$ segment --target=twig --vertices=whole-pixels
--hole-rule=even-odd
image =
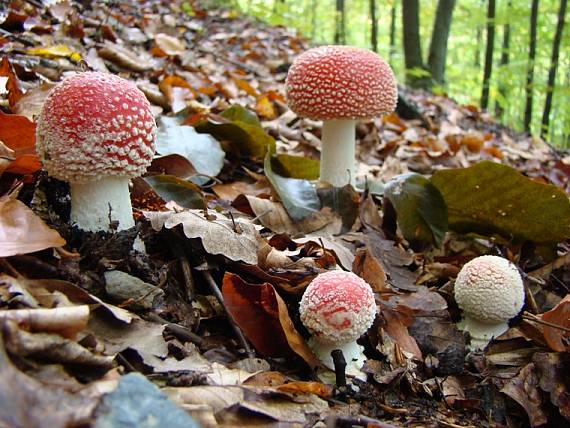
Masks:
[[[191,342],[200,347],[204,342],[202,338],[187,328],[178,324],[172,323],[165,320],[157,314],[151,313],[146,317],[152,321],[164,324],[175,336],[183,341]]]
[[[535,322],[535,323],[545,325],[545,326],[561,330],[570,333],[570,328],[569,328],[556,324],[545,321],[535,315],[525,311],[522,316],[522,318],[528,321]]]
[[[248,357],[252,358],[256,356],[253,350],[249,345],[243,333],[227,309],[223,297],[219,288],[209,271],[205,270],[202,273],[210,289],[219,302],[227,316],[231,326],[235,333],[238,339],[247,353]]]
[[[379,420],[362,415],[356,416],[336,414],[328,417],[325,423],[327,428],[348,427],[358,426],[362,426],[370,428],[398,428],[392,424],[384,423]]]
[[[331,356],[333,360],[335,371],[335,376],[336,386],[340,388],[341,387],[346,387],[346,368],[347,364],[341,349],[336,349],[331,352]]]

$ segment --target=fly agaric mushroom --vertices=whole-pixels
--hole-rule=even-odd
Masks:
[[[356,343],[357,339],[368,330],[375,318],[377,310],[374,296],[370,285],[352,272],[338,271],[330,271],[319,275],[309,284],[302,297],[300,304],[300,317],[303,324],[312,335],[308,343],[320,360],[329,368],[334,368],[331,352],[336,349],[341,350],[347,363],[346,373],[358,377],[363,376],[360,370],[364,362],[363,348]]]
[[[288,73],[286,83],[286,93],[289,106],[299,116],[317,120],[323,120],[322,135],[320,180],[327,182],[337,187],[355,183],[354,171],[355,153],[355,120],[369,118],[394,111],[397,101],[397,89],[395,77],[389,65],[374,52],[364,49],[347,46],[322,46],[308,50],[295,59]]]
[[[41,162],[49,174],[70,184],[71,202],[70,220],[82,229],[90,231],[111,230],[110,222],[118,222],[118,231],[134,227],[128,184],[131,177],[141,176],[153,159],[156,125],[149,103],[142,92],[133,83],[114,75],[96,72],[86,72],[66,78],[49,93],[38,119],[36,134],[36,149]]]
[[[454,291],[455,300],[464,313],[464,317],[457,327],[470,333],[472,349],[483,349],[491,340],[508,330],[508,321],[519,313],[523,306],[525,297],[523,283],[518,270],[512,263],[502,257],[488,255],[477,257],[465,264],[458,274],[455,284]]]

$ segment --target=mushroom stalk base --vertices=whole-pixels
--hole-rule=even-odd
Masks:
[[[323,122],[320,167],[320,181],[329,183],[336,187],[341,187],[347,184],[355,184],[354,170],[355,156],[355,120],[328,120]]]
[[[471,350],[484,349],[492,339],[501,335],[508,330],[508,322],[490,324],[482,322],[470,317],[466,317],[458,323],[458,329],[469,332],[471,339],[469,347]]]
[[[364,349],[362,346],[358,345],[356,341],[345,343],[323,343],[311,337],[308,342],[309,346],[322,363],[331,370],[334,370],[334,363],[331,354],[333,350],[337,349],[341,350],[346,361],[346,375],[353,376],[362,380],[366,380],[366,374],[361,371],[366,359],[363,353]]]
[[[128,186],[129,178],[125,177],[107,177],[99,180],[83,183],[70,183],[71,197],[71,209],[70,220],[81,229],[94,232],[102,230],[107,231],[112,230],[110,222],[119,222],[117,230],[129,229],[135,225],[132,213],[132,208]]]

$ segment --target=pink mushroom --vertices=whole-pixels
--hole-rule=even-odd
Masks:
[[[117,76],[96,72],[88,72],[66,78],[49,93],[37,122],[36,137],[36,150],[43,165],[50,175],[69,182],[71,191],[71,221],[81,228],[88,231],[111,230],[110,222],[118,222],[118,231],[134,227],[128,184],[130,178],[143,174],[153,158],[156,126],[149,103],[142,92],[132,83]]]
[[[288,103],[291,109],[300,116],[316,120],[323,120],[321,158],[321,180],[340,187],[349,183],[354,184],[355,138],[355,120],[369,118],[394,111],[397,101],[397,89],[395,77],[389,65],[375,53],[369,50],[346,46],[321,46],[307,51],[299,56],[293,63],[289,71],[286,82],[286,92]]]
[[[363,348],[355,342],[359,337],[367,331],[374,321],[377,311],[374,295],[369,284],[353,273],[341,271],[330,271],[319,275],[309,284],[300,302],[300,317],[302,322],[312,335],[309,345],[325,365],[332,369],[334,367],[330,352],[335,349],[341,349],[347,363],[347,373],[358,376],[364,361]]]

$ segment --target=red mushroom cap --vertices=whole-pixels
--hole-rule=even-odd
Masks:
[[[326,343],[342,343],[354,341],[364,333],[373,323],[377,310],[374,296],[371,287],[362,279],[353,273],[341,271],[330,271],[319,275],[309,284],[300,302],[300,314],[301,320],[305,326],[317,340]]]
[[[124,176],[129,177],[142,175],[153,158],[156,125],[149,103],[142,92],[132,83],[115,75],[96,72],[86,72],[66,78],[50,92],[44,104],[37,123],[36,136],[36,149],[45,169],[54,177],[71,182],[83,182],[96,180],[105,176]]]
[[[397,101],[397,89],[395,77],[389,65],[374,52],[364,49],[347,46],[321,46],[307,51],[296,58],[289,71],[286,82],[286,93],[289,107],[300,116],[318,120],[369,118],[394,111]]]

